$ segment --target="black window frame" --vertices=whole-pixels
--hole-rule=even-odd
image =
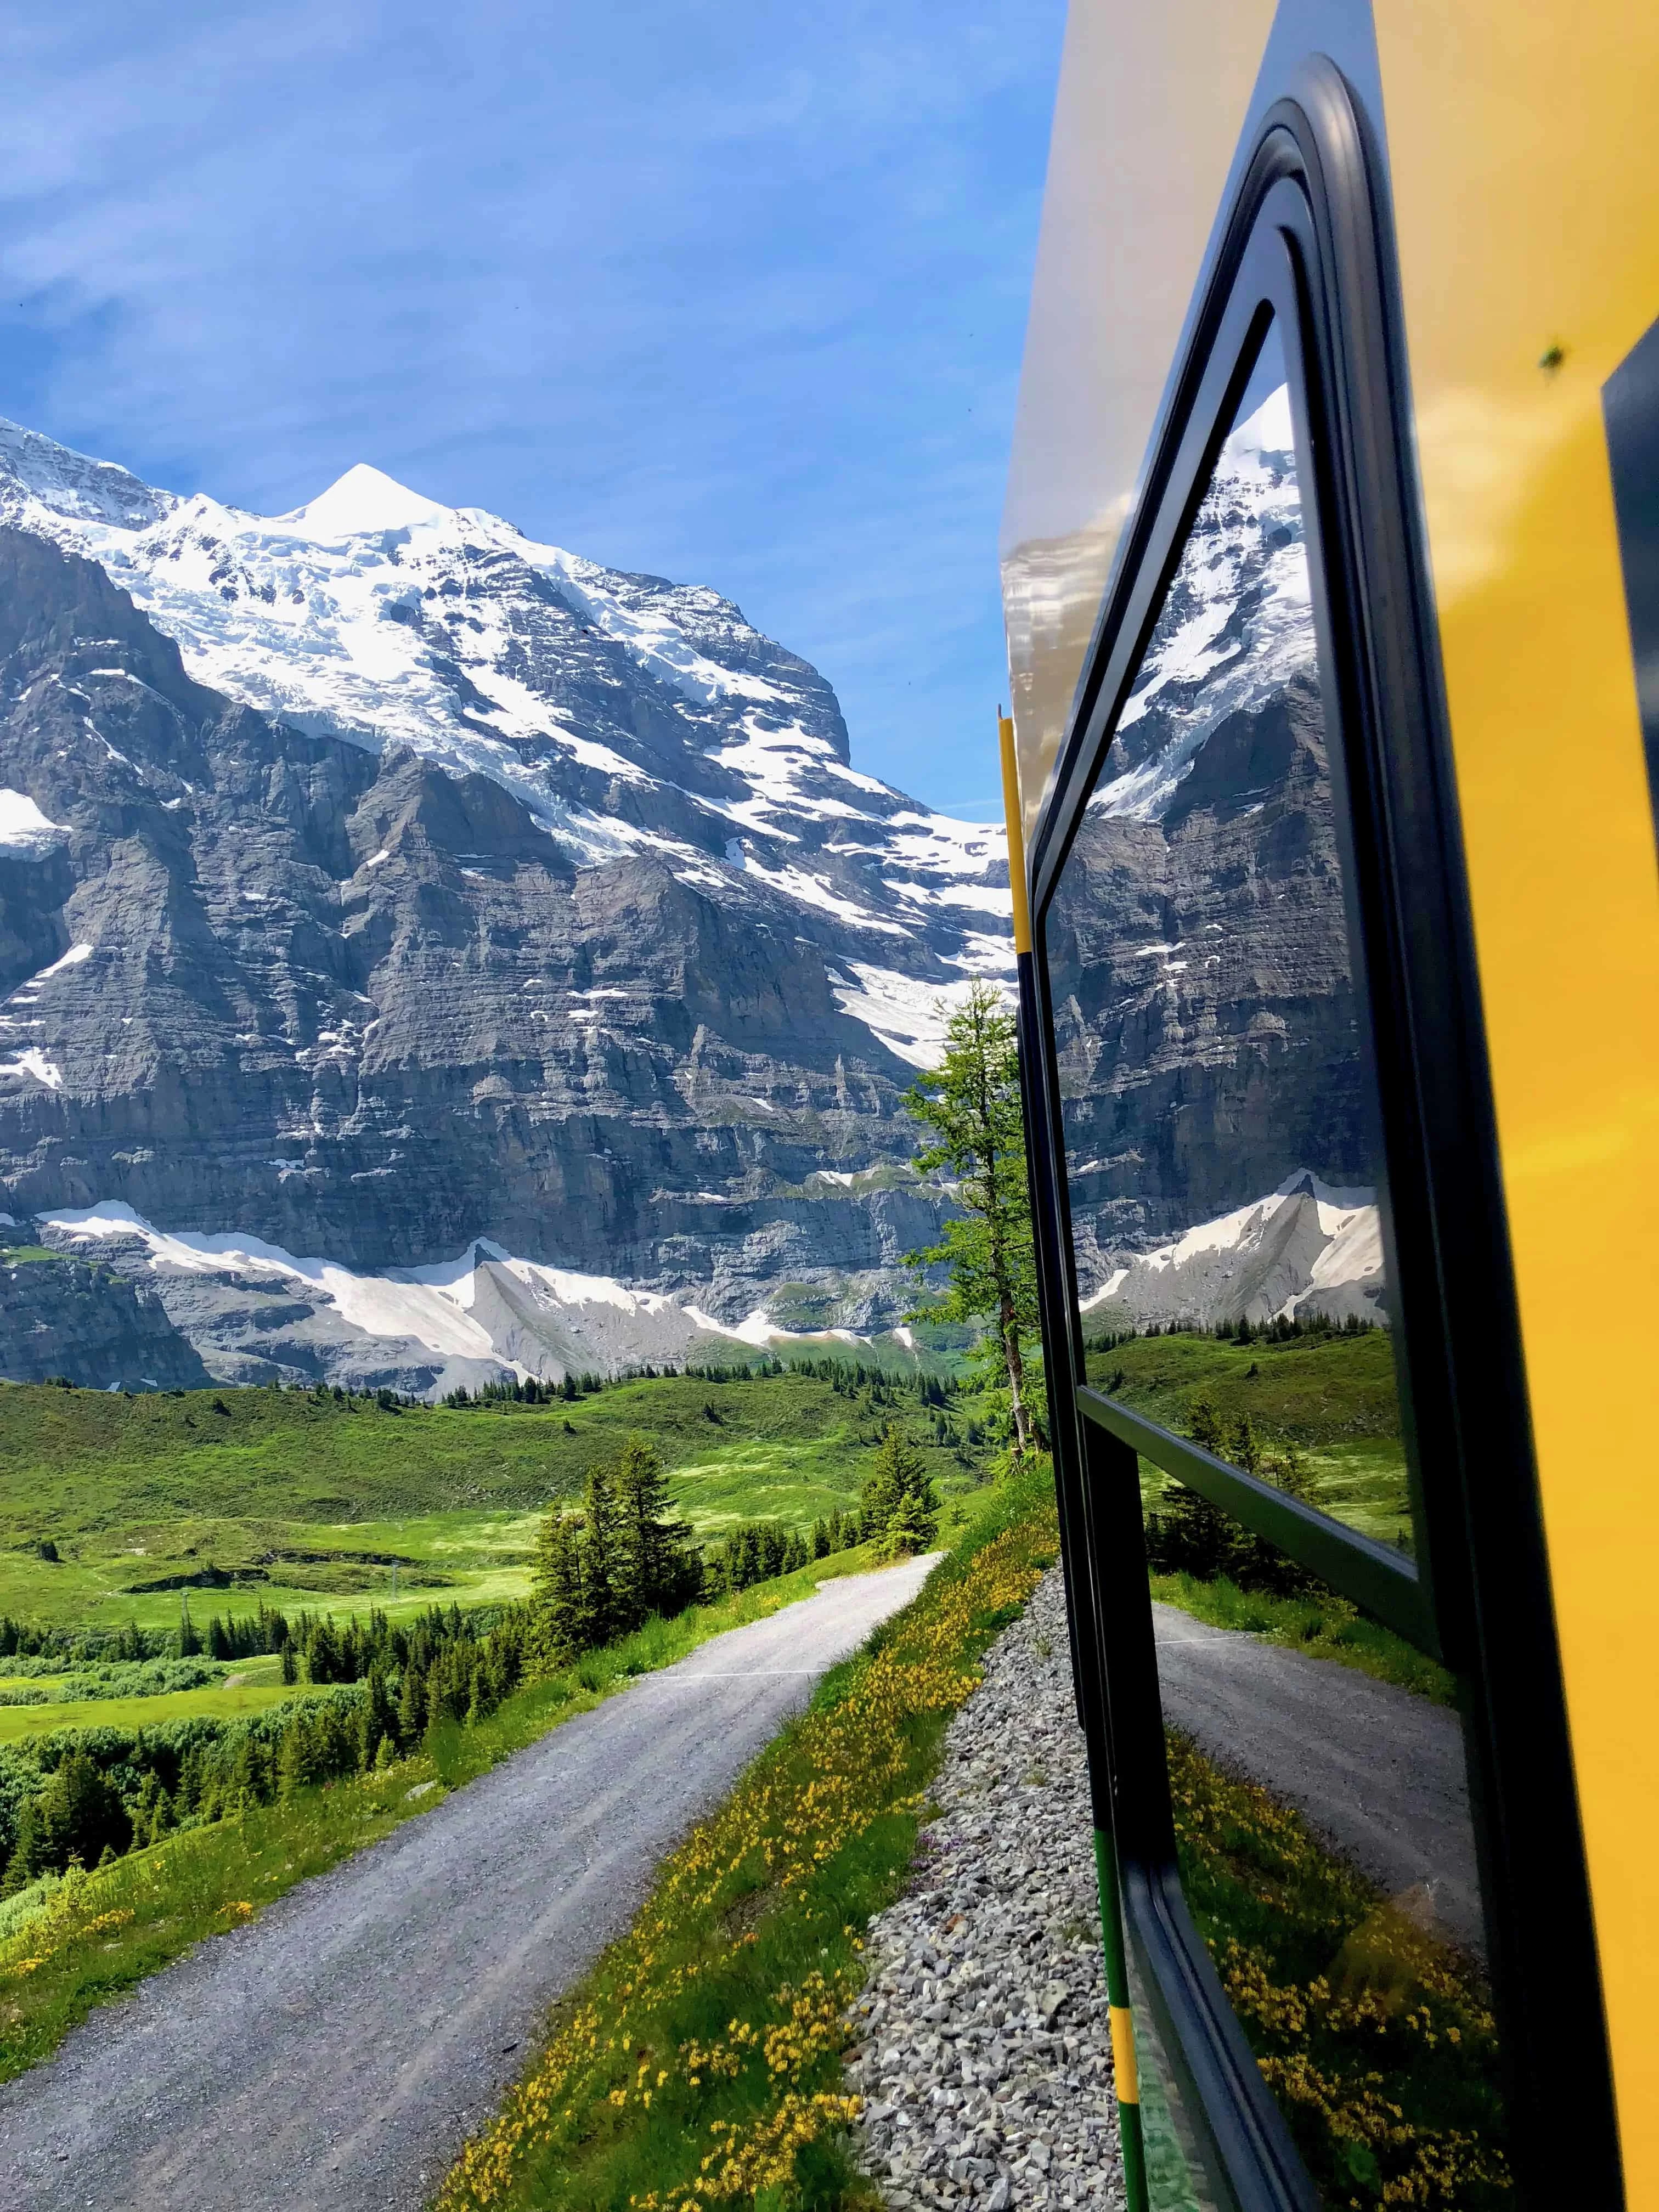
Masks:
[[[1381,149],[1340,70],[1321,56],[1304,63],[1263,115],[1210,254],[1029,859],[1034,947],[1022,1007],[1022,1042],[1052,1426],[1073,1633],[1097,1825],[1113,1838],[1127,1937],[1209,2186],[1229,2212],[1303,2212],[1319,2203],[1185,1907],[1176,1865],[1141,1517],[1138,1453],[1196,1487],[1455,1670],[1458,1680],[1520,2206],[1623,2203],[1613,2091],[1536,1477],[1452,763],[1414,476],[1401,317]],[[1337,814],[1350,823],[1350,927],[1382,1107],[1381,1210],[1418,1551],[1413,1565],[1086,1389],[1043,928],[1060,873],[1270,315],[1277,322],[1289,377]]]

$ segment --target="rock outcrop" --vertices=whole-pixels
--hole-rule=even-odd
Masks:
[[[58,1257],[18,1259],[15,1252],[0,1247],[0,1376],[11,1382],[40,1382],[64,1376],[83,1387],[133,1391],[204,1387],[212,1378],[188,1340],[175,1328],[155,1289],[135,1285],[108,1267]]]

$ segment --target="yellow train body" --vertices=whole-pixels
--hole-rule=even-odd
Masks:
[[[1040,844],[1108,592],[1121,574],[1205,270],[1260,116],[1309,54],[1328,55],[1353,88],[1389,196],[1414,489],[1449,744],[1553,1614],[1537,1631],[1557,1638],[1627,2203],[1659,2212],[1659,869],[1621,540],[1603,391],[1659,318],[1659,9],[1601,0],[1376,0],[1376,7],[1256,0],[1072,0],[1002,549],[1020,800],[1028,845]]]

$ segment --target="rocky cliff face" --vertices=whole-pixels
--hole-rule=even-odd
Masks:
[[[295,515],[273,520],[171,495],[6,425],[0,443],[0,1177],[10,1212],[158,1286],[217,1375],[319,1372],[436,1385],[516,1360],[544,1371],[670,1353],[739,1328],[758,1340],[773,1304],[811,1325],[879,1326],[896,1317],[903,1252],[933,1231],[945,1201],[915,1181],[901,1092],[973,975],[1008,970],[1006,865],[993,833],[931,815],[854,769],[830,686],[711,592],[599,569],[480,514],[439,508],[362,470]]]
[[[204,1387],[212,1378],[186,1338],[174,1328],[155,1287],[135,1284],[108,1267],[57,1257],[18,1257],[15,1250],[0,1249],[0,1376],[9,1381],[40,1382],[63,1376],[88,1387],[132,1391]]]

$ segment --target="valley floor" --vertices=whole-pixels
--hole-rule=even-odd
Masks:
[[[730,1632],[562,1727],[373,1848],[144,1984],[130,2002],[94,2014],[51,2062],[0,2089],[0,2130],[9,2149],[0,2212],[167,2203],[178,2212],[264,2212],[279,2203],[322,2212],[406,2211],[436,2187],[453,2154],[522,2067],[518,2053],[547,2005],[628,1922],[662,1855],[806,1698],[814,1680],[915,1595],[932,1563],[915,1559],[877,1574],[842,1578],[775,1617]]]

